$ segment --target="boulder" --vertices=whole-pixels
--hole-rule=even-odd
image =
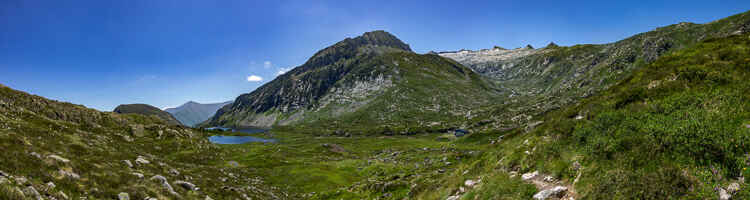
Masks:
[[[57,186],[52,182],[49,182],[45,185],[47,186],[47,190],[53,189]]]
[[[58,191],[57,196],[64,200],[68,200],[70,198],[62,191]]]
[[[130,160],[123,160],[124,164],[128,167],[130,168],[134,167],[134,166]]]
[[[80,175],[71,171],[68,171],[66,170],[61,169],[57,172],[60,174],[64,177],[70,178],[73,179],[80,179]]]
[[[39,159],[43,158],[42,157],[41,155],[35,152],[31,152],[30,155],[35,157]]]
[[[464,185],[468,187],[472,187],[479,183],[481,181],[467,180],[464,183]]]
[[[535,172],[526,173],[522,175],[522,180],[529,180],[535,178],[537,175],[538,177],[539,172],[537,171],[533,171]]]
[[[37,200],[41,200],[43,199],[40,193],[32,186],[29,186],[23,190],[23,192],[26,196],[30,196],[35,199]]]
[[[150,163],[150,161],[146,160],[145,157],[141,156],[138,156],[136,160],[135,159],[136,164],[141,165],[151,164]]]
[[[17,183],[15,184],[21,185],[25,185],[28,181],[28,179],[22,176],[16,176],[18,177],[13,177],[13,180]]]
[[[140,179],[144,178],[144,175],[143,174],[134,172],[134,173],[131,174],[139,178]]]
[[[450,196],[445,200],[459,200],[460,198],[460,196],[458,195],[452,195],[454,196]]]
[[[180,195],[176,193],[171,185],[170,185],[165,177],[160,175],[154,175],[150,180],[159,182],[160,183],[161,183],[164,188],[171,194],[177,196],[179,196]]]
[[[731,194],[735,194],[736,192],[740,191],[740,184],[736,182],[731,183],[727,188],[726,191]]]
[[[182,187],[187,190],[193,191],[199,189],[194,184],[184,181],[175,181],[174,184]]]
[[[534,195],[533,198],[537,200],[543,200],[553,198],[559,198],[563,196],[564,196],[565,192],[567,192],[567,187],[560,186],[556,186],[556,187],[549,189],[543,190]]]
[[[0,177],[7,177],[10,175],[2,171],[0,171]]]
[[[719,200],[730,200],[732,196],[724,189],[723,188],[719,188],[718,190],[719,194]]]
[[[130,200],[129,195],[128,193],[122,192],[118,194],[118,199],[121,200]]]

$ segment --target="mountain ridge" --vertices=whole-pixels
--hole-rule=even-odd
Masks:
[[[155,116],[163,120],[169,124],[176,125],[184,125],[173,116],[173,115],[158,108],[147,104],[121,104],[116,107],[113,111],[114,113],[125,114],[139,114],[149,116]]]
[[[218,103],[213,103],[203,104],[193,101],[189,101],[179,106],[174,108],[168,108],[163,110],[171,114],[179,121],[184,125],[192,127],[202,122],[207,120],[215,114],[217,110],[224,106],[232,103],[234,101],[229,101]]]

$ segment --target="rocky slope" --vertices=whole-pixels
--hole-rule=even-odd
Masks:
[[[238,97],[234,103],[219,110],[206,125],[241,126],[257,126],[264,127],[312,122],[323,122],[328,125],[343,124],[338,128],[347,129],[355,129],[369,126],[382,128],[386,132],[395,129],[405,130],[411,127],[425,127],[430,126],[451,127],[460,126],[461,119],[470,118],[472,109],[487,104],[498,93],[485,80],[471,70],[451,60],[435,55],[422,55],[411,52],[410,48],[393,35],[383,31],[374,31],[355,38],[348,38],[318,52],[304,64],[282,75],[252,92]]]
[[[543,115],[539,120],[545,122],[535,128],[510,132],[501,145],[506,151],[495,156],[506,158],[502,163],[504,168],[522,173],[537,171],[553,175],[555,179],[571,182],[582,199],[749,199],[750,192],[747,188],[750,163],[750,97],[747,93],[750,89],[750,33],[720,38],[708,39],[679,51],[667,53],[608,89],[571,106]]]
[[[145,104],[123,104],[116,107],[113,111],[114,113],[125,114],[139,114],[149,116],[154,116],[165,121],[166,122],[171,125],[183,125],[171,114],[153,106]]]
[[[506,127],[512,124],[532,123],[527,120],[518,120],[559,108],[594,94],[609,87],[630,75],[635,70],[652,62],[662,55],[691,46],[702,40],[750,32],[750,11],[705,24],[681,23],[659,28],[612,43],[595,45],[578,45],[567,47],[562,47],[552,43],[544,48],[536,49],[529,47],[508,50],[499,47],[476,51],[465,50],[454,52],[442,52],[437,55],[453,59],[500,84],[503,89],[508,90],[510,94],[502,105],[482,111],[484,116],[495,123],[495,127]]]
[[[189,126],[194,126],[202,122],[207,120],[215,114],[217,110],[224,106],[232,103],[232,101],[222,102],[223,103],[204,104],[190,101],[180,106],[175,108],[170,108],[163,110],[171,114],[179,121],[184,125]]]
[[[168,124],[162,120],[150,116],[101,112],[78,105],[50,100],[11,89],[0,84],[0,182],[0,199],[124,199],[199,199],[232,199],[244,197],[259,199],[276,199],[285,197],[284,193],[263,183],[261,179],[244,171],[233,169],[224,169],[222,157],[227,152],[206,140],[207,133]]]

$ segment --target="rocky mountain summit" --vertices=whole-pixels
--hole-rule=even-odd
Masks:
[[[163,110],[171,114],[179,121],[184,125],[189,126],[194,126],[202,122],[207,120],[215,114],[217,110],[224,106],[232,103],[232,101],[223,102],[221,103],[203,104],[192,101],[190,101],[180,106],[175,108],[168,108]]]

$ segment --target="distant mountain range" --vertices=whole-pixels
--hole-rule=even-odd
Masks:
[[[217,110],[224,106],[233,103],[230,101],[219,103],[203,104],[192,101],[190,101],[180,106],[175,108],[170,108],[163,110],[171,114],[179,121],[184,125],[189,126],[193,126],[207,120],[215,114]]]
[[[112,112],[123,114],[140,114],[150,116],[155,116],[163,120],[169,124],[174,125],[183,125],[169,113],[162,110],[153,106],[146,104],[123,104],[116,107]]]

